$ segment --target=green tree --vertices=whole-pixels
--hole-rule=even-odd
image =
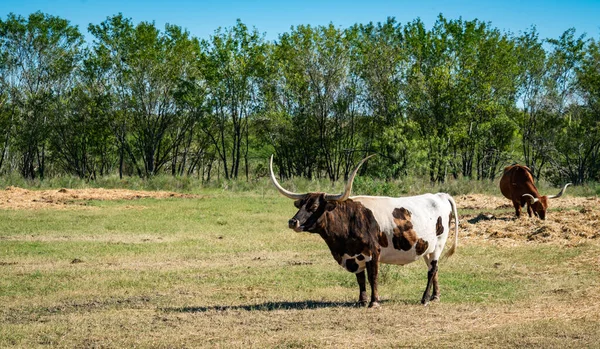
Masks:
[[[206,80],[209,102],[209,112],[207,116],[210,122],[205,124],[205,132],[210,137],[223,165],[225,179],[238,178],[241,160],[244,159],[246,176],[248,177],[249,127],[249,120],[262,105],[259,96],[260,80],[263,73],[266,49],[264,39],[255,28],[252,32],[238,19],[236,26],[224,30],[218,29],[209,41],[203,41],[203,49],[206,54],[201,62],[201,67],[203,75]]]
[[[37,12],[30,15],[27,19],[10,13],[5,21],[0,21],[0,44],[3,54],[5,78],[9,81],[9,100],[12,105],[10,119],[14,120],[14,145],[20,156],[19,165],[21,174],[27,178],[44,177],[46,166],[46,148],[50,131],[49,124],[52,117],[60,117],[60,100],[69,88],[69,82],[77,64],[83,42],[82,36],[76,27],[70,25],[67,20]]]
[[[466,177],[481,179],[493,179],[497,173],[499,166],[507,157],[515,129],[511,116],[515,114],[515,103],[517,87],[517,63],[514,53],[514,43],[512,38],[487,24],[476,20],[470,21],[456,20],[450,21],[440,18],[441,23],[448,34],[451,53],[451,69],[450,78],[453,82],[454,91],[452,104],[457,117],[456,123],[450,131],[451,145],[455,151],[450,161],[455,177],[459,171]],[[457,170],[456,162],[460,164],[461,171]]]
[[[548,108],[558,126],[555,135],[555,152],[551,160],[553,165],[549,176],[557,182],[569,181],[580,184],[598,178],[600,143],[600,123],[598,103],[598,87],[597,83],[600,79],[600,56],[597,43],[593,41],[587,43],[583,35],[575,37],[575,29],[569,29],[561,35],[558,39],[550,41],[554,48],[550,55],[549,86]]]
[[[116,150],[114,136],[110,126],[111,97],[106,74],[106,70],[102,68],[96,57],[88,55],[78,71],[75,82],[69,92],[60,99],[60,105],[61,114],[52,120],[51,125],[52,131],[50,139],[50,143],[53,154],[53,158],[65,172],[73,174],[83,178],[96,178],[110,173],[115,163]]]
[[[196,69],[194,73],[183,77],[174,95],[178,110],[190,123],[174,130],[185,135],[183,141],[178,146],[173,149],[174,154],[172,159],[171,170],[171,175],[192,175],[195,171],[203,179],[210,180],[211,168],[215,158],[215,151],[209,136],[205,131],[207,122],[210,122],[207,117],[208,111],[208,89],[207,84],[201,73],[201,69]],[[204,52],[200,52],[197,63],[204,61]]]
[[[550,145],[546,140],[551,128],[551,123],[545,118],[544,107],[545,92],[544,85],[546,74],[546,52],[543,47],[543,43],[539,38],[537,31],[534,27],[517,38],[516,55],[519,65],[518,99],[523,105],[523,109],[517,120],[520,132],[523,158],[525,165],[531,169],[534,177],[538,178],[542,170],[547,163],[550,150]]]
[[[10,94],[9,95],[10,88],[10,83],[8,79],[9,63],[10,58],[7,51],[3,46],[0,50],[0,131],[0,171],[1,171],[7,157],[13,124],[12,117],[15,114],[11,111]]]
[[[362,25],[356,25],[350,29],[356,32],[356,37],[353,42],[354,62],[353,69],[360,78],[361,93],[360,97],[362,117],[360,136],[364,139],[364,148],[379,154],[371,163],[380,162],[377,172],[382,176],[392,178],[408,174],[408,168],[414,165],[415,131],[415,125],[405,117],[405,99],[406,78],[409,62],[401,25],[392,18],[388,18],[386,22],[382,23]]]
[[[152,176],[170,162],[174,150],[185,139],[193,124],[189,114],[178,114],[175,93],[182,79],[195,73],[197,67],[196,60],[199,55],[199,44],[196,39],[190,38],[189,33],[176,26],[167,24],[164,32],[160,32],[153,23],[142,22],[135,26],[120,14],[98,25],[91,25],[89,30],[96,38],[94,49],[100,60],[108,62],[111,72],[114,90],[111,92],[115,101],[113,128],[116,136],[120,143],[120,157],[121,169],[126,154],[140,176]]]
[[[358,149],[359,143],[356,119],[359,113],[358,96],[358,77],[351,72],[352,59],[350,41],[348,36],[353,34],[330,25],[317,27],[299,26],[281,36],[275,51],[279,78],[276,97],[278,110],[275,114],[284,116],[291,128],[290,133],[282,133],[276,142],[290,145],[282,147],[290,152],[284,156],[289,165],[282,164],[289,174],[311,177],[319,174],[323,169],[329,179],[333,181],[346,176],[358,157],[365,153]],[[292,144],[288,143],[291,137]]]
[[[407,86],[405,91],[407,102],[406,112],[409,119],[414,121],[418,126],[419,136],[426,151],[427,161],[426,165],[430,180],[440,182],[445,180],[448,172],[450,149],[450,128],[456,124],[456,83],[452,77],[454,57],[450,48],[450,39],[442,21],[438,20],[431,31],[427,31],[422,21],[416,20],[405,26],[404,32],[410,64],[407,77]]]

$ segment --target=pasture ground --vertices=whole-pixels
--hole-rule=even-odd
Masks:
[[[426,282],[426,265],[420,261],[403,267],[383,265],[380,274],[381,309],[355,307],[358,291],[354,276],[338,267],[320,237],[288,231],[285,224],[295,211],[291,201],[271,191],[240,193],[214,191],[198,195],[101,189],[32,191],[10,186],[0,193],[0,347],[128,348],[265,347],[300,348],[347,347],[542,347],[546,348],[600,347],[600,207],[598,197],[565,197],[554,200],[546,221],[526,218],[513,219],[513,209],[507,199],[488,195],[456,195],[460,218],[458,253],[440,264],[441,301],[425,307],[418,304]]]

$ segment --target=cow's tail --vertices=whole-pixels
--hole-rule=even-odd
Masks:
[[[457,209],[456,204],[453,198],[449,195],[447,195],[447,198],[450,203],[452,208],[452,212],[454,216],[455,224],[455,231],[454,242],[453,244],[447,252],[443,255],[442,260],[447,258],[453,255],[455,252],[458,245],[458,231],[459,223]]]

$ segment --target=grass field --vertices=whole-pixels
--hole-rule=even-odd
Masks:
[[[441,301],[424,308],[419,302],[426,283],[426,266],[420,261],[403,267],[383,265],[380,274],[381,309],[357,308],[358,289],[354,276],[339,267],[319,237],[287,230],[287,220],[296,212],[291,201],[270,191],[234,192],[213,190],[193,196],[148,195],[142,193],[131,196],[112,194],[97,200],[71,189],[59,195],[55,189],[42,193],[29,191],[0,199],[0,287],[0,347],[130,348],[263,347],[298,348],[347,347],[542,347],[546,348],[600,347],[600,210],[597,197],[565,197],[549,214],[547,222],[526,218],[512,220],[513,211],[506,199],[485,195],[456,196],[461,220],[457,254],[440,264]],[[14,205],[20,197],[32,205]]]

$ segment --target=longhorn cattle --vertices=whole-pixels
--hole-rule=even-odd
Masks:
[[[273,172],[273,155],[270,159],[270,174],[272,182],[281,194],[293,200],[298,211],[288,222],[289,228],[297,232],[307,232],[319,234],[328,246],[332,255],[339,265],[356,276],[359,287],[359,304],[366,305],[368,298],[366,291],[365,274],[366,269],[371,290],[369,307],[379,307],[377,279],[379,262],[389,264],[404,265],[423,258],[428,267],[427,284],[421,300],[425,306],[429,301],[438,300],[440,296],[438,284],[438,262],[449,234],[450,222],[453,214],[455,225],[455,240],[453,246],[447,251],[445,257],[454,254],[458,241],[458,216],[455,202],[450,195],[443,193],[398,198],[377,196],[349,196],[351,191],[354,178],[359,168],[370,156],[362,160],[353,170],[342,194],[310,193],[293,193],[283,188],[278,182]]]
[[[545,196],[540,195],[534,183],[531,171],[528,167],[517,164],[515,164],[505,168],[500,181],[500,190],[505,197],[512,200],[517,217],[521,216],[521,208],[527,204],[527,210],[529,217],[532,217],[532,213],[541,219],[545,220],[548,207],[548,199],[552,199],[557,198],[563,195],[566,189],[571,183],[566,184],[557,195]]]

